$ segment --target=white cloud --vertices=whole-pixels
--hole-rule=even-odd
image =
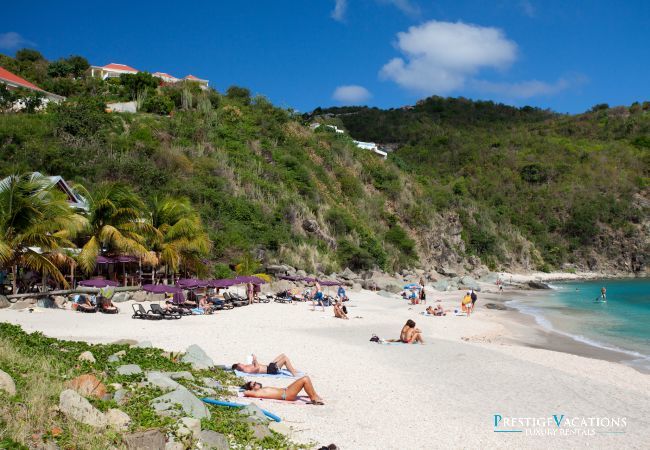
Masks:
[[[332,95],[332,98],[342,103],[347,104],[359,103],[364,102],[371,98],[372,95],[365,87],[357,85],[344,85],[336,88]]]
[[[335,20],[341,22],[345,19],[345,15],[347,11],[347,0],[335,0],[335,6],[333,12],[332,10],[331,17]]]
[[[507,83],[493,82],[478,80],[473,81],[473,87],[480,92],[491,94],[495,94],[512,99],[526,99],[537,96],[546,95],[553,95],[565,90],[570,87],[573,83],[565,78],[560,78],[556,82],[551,83],[535,80],[511,83]]]
[[[415,17],[420,15],[421,11],[419,6],[410,0],[377,0],[381,3],[390,4],[394,6],[402,12],[408,16]]]
[[[4,33],[0,33],[0,48],[9,50],[18,48],[18,47],[26,45],[34,45],[33,43],[22,37],[19,33],[15,32],[8,32]]]
[[[519,6],[523,14],[531,18],[535,17],[536,15],[536,7],[528,0],[521,0],[519,4]]]
[[[464,87],[467,80],[476,74],[482,68],[506,69],[516,59],[517,45],[512,41],[507,39],[500,29],[461,23],[431,21],[418,26],[409,27],[408,31],[398,33],[396,47],[403,54],[404,58],[394,58],[381,69],[380,74],[383,78],[392,80],[404,88],[428,94],[434,93],[444,94]]]

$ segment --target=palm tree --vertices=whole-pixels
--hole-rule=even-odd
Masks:
[[[173,273],[182,267],[189,268],[197,271],[203,268],[202,258],[208,255],[211,248],[211,242],[203,226],[200,216],[193,208],[187,198],[174,198],[168,197],[160,198],[155,196],[150,200],[151,224],[157,233],[151,235],[151,245],[161,262]]]
[[[85,231],[89,239],[83,246],[77,259],[80,266],[86,273],[91,273],[95,267],[97,256],[103,253],[116,253],[142,257],[148,253],[145,245],[145,235],[156,232],[145,218],[145,205],[135,193],[126,186],[116,183],[108,183],[100,186],[92,194],[84,193],[89,203],[89,216],[88,225]]]
[[[48,274],[67,287],[67,283],[56,263],[71,263],[70,257],[61,250],[74,247],[71,240],[86,224],[86,220],[71,208],[65,195],[53,187],[47,178],[39,174],[25,174],[21,175],[11,175],[0,182],[0,266],[11,267],[13,274],[13,294],[17,291],[17,267],[25,267],[44,274]]]

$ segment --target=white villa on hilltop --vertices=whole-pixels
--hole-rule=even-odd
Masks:
[[[354,140],[353,141],[357,147],[362,149],[369,150],[380,156],[384,159],[387,159],[388,152],[379,149],[378,144],[371,142],[365,142]],[[321,124],[318,122],[314,122],[309,125],[310,130],[315,130],[323,125],[333,130],[339,134],[343,134],[346,132],[334,125],[326,124]]]
[[[42,95],[43,99],[42,105],[44,106],[49,102],[55,102],[57,103],[65,100],[65,97],[52,93],[46,91],[17,75],[1,67],[0,68],[0,84],[4,84],[11,91],[19,89],[24,89],[30,91],[36,92]],[[11,106],[11,110],[18,111],[24,109],[26,105],[21,99]]]
[[[118,77],[123,74],[135,74],[141,71],[127,65],[116,63],[111,63],[104,66],[90,66],[91,76],[101,78],[105,80],[111,78]],[[158,78],[165,83],[175,83],[186,80],[198,83],[202,89],[207,89],[209,85],[209,80],[199,78],[193,75],[188,75],[183,78],[179,78],[163,72],[155,72],[151,75]]]

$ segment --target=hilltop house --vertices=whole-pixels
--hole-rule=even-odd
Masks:
[[[91,66],[90,70],[93,77],[98,77],[104,79],[118,77],[123,74],[135,74],[141,71],[127,65],[116,63],[111,63],[104,66]],[[186,80],[198,83],[202,89],[207,89],[209,85],[209,80],[201,79],[190,74],[183,78],[179,78],[164,72],[153,72],[152,76],[159,78],[165,83],[171,84]]]
[[[387,159],[387,152],[384,151],[379,149],[379,147],[376,143],[372,142],[368,142],[358,141],[354,140],[353,142],[357,145],[357,147],[362,149],[369,150],[382,157],[383,159]]]
[[[45,91],[34,84],[7,70],[1,67],[0,68],[0,83],[4,84],[10,90],[25,89],[31,91],[37,92],[43,95],[43,102],[46,104],[51,101],[55,102],[59,102],[65,99],[65,97]],[[13,106],[13,110],[22,110],[25,106],[22,101],[18,101]]]

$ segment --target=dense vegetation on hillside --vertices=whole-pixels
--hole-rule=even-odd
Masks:
[[[75,86],[67,102],[40,113],[0,114],[1,175],[33,171],[64,176],[93,190],[104,181],[124,182],[147,199],[153,194],[187,197],[199,211],[213,243],[211,259],[229,264],[246,256],[266,262],[280,261],[309,270],[369,269],[375,266],[389,271],[414,266],[454,266],[471,270],[484,264],[491,268],[514,267],[550,269],[568,262],[584,267],[639,270],[648,251],[647,221],[650,115],[646,104],[614,109],[601,107],[580,116],[564,116],[532,108],[519,109],[487,102],[433,98],[421,102],[412,109],[388,110],[361,108],[318,109],[308,118],[273,106],[264,97],[252,97],[245,88],[231,87],[224,94],[190,85],[154,86],[146,74],[103,82],[68,73],[63,77]],[[356,139],[399,144],[400,148],[386,161],[354,146],[351,138],[321,127],[314,133],[303,125],[311,118],[344,126]],[[136,98],[143,114],[105,114],[106,100]],[[32,66],[23,60],[20,74],[30,80]],[[56,80],[45,68],[45,82]]]

